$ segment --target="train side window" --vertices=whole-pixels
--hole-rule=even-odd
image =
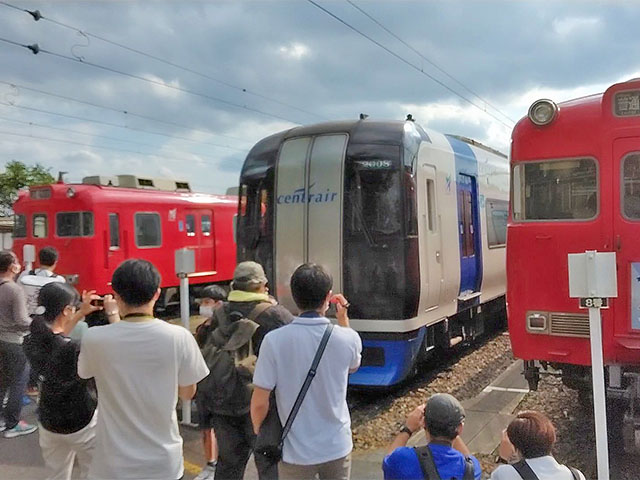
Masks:
[[[119,228],[119,218],[118,214],[114,213],[109,213],[109,222],[110,244],[110,249],[116,249],[120,247]]]
[[[514,181],[512,194],[515,198],[519,197],[519,201],[514,201],[513,217],[515,221],[565,220],[589,220],[595,218],[598,212],[598,174],[596,160],[588,157],[579,159],[536,161],[522,163],[515,165],[513,175]]]
[[[38,213],[33,215],[32,222],[32,234],[34,238],[46,238],[48,235],[48,224],[47,215],[43,213]]]
[[[20,214],[16,214],[14,218],[14,227],[13,238],[23,238],[27,237],[27,224],[26,215]]]
[[[60,212],[56,214],[56,233],[58,237],[87,237],[93,235],[94,231],[93,212]]]
[[[136,247],[157,247],[161,246],[161,226],[160,215],[157,213],[136,213],[135,216],[136,242]]]
[[[210,236],[211,234],[211,216],[207,214],[206,215],[202,215],[201,220],[201,225],[202,235],[205,236]]]
[[[185,218],[187,236],[195,236],[196,234],[195,232],[196,228],[195,215],[191,214],[187,214]]]
[[[640,219],[640,153],[635,152],[624,157],[622,166],[623,178],[622,209],[624,217],[632,220],[636,220]]]
[[[436,231],[435,210],[435,204],[436,200],[435,193],[435,182],[431,179],[427,179],[426,182],[427,209],[427,221],[428,229],[431,233]]]
[[[506,244],[506,231],[508,212],[508,202],[500,200],[486,199],[486,206],[487,237],[489,248],[493,248],[504,247]]]

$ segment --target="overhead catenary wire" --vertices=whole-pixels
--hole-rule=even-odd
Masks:
[[[133,112],[127,109],[124,110],[79,99],[59,94],[49,92],[39,89],[1,80],[0,83],[17,89],[22,89],[38,93],[44,95],[62,99],[82,104],[123,114],[136,117],[143,119],[168,125],[187,129],[191,131],[202,133],[209,135],[213,135],[249,143],[246,139],[199,129],[183,124],[149,116]]]
[[[66,128],[40,124],[35,122],[13,119],[0,116],[0,119],[7,122],[43,128],[85,136],[132,144],[144,147],[153,148],[158,148],[158,145],[151,144],[104,135],[84,132]],[[188,155],[193,155],[193,153],[175,151],[176,154],[181,155],[187,154]],[[207,157],[197,154],[200,157],[211,160],[216,160],[213,158]],[[172,151],[166,150],[167,153],[175,153]]]
[[[0,41],[10,44],[28,49],[35,54],[44,54],[94,68],[124,76],[152,84],[209,100],[213,102],[217,102],[232,107],[242,109],[280,120],[299,125],[298,122],[279,115],[269,113],[262,110],[233,102],[217,97],[200,92],[198,92],[174,85],[171,85],[161,81],[148,78],[138,75],[88,61],[54,52],[41,48],[37,44],[29,45],[24,44],[0,37]]]
[[[452,80],[471,94],[508,120],[515,124],[515,121],[499,109],[445,70],[414,47],[392,31],[370,14],[351,0],[344,0],[354,8],[364,15],[390,35],[408,48],[447,77]]]
[[[185,137],[157,132],[151,131],[144,129],[98,120],[88,118],[64,113],[50,111],[33,107],[0,102],[0,105],[41,113],[67,118],[99,124],[113,127],[126,129],[159,136],[167,137],[171,139],[177,139],[202,145],[210,145],[216,147],[245,152],[248,150],[229,146],[195,140]]]
[[[151,157],[158,157],[170,160],[183,162],[192,160],[193,159],[181,158],[155,153],[148,153],[132,150],[104,146],[94,145],[68,140],[58,139],[29,134],[22,134],[13,132],[9,132],[0,130],[0,135],[15,136],[25,138],[31,138],[53,142],[63,143],[91,148],[95,148],[127,153],[131,153]],[[203,158],[196,154],[192,154],[194,156],[192,157]]]
[[[325,120],[326,118],[308,110],[248,89],[231,83],[182,65],[170,61],[153,54],[126,45],[107,38],[67,24],[41,14],[39,11],[31,11],[16,6],[0,0],[0,4],[30,14],[37,21],[41,19],[82,34],[99,40],[112,45],[149,58],[182,70],[202,77],[230,88],[297,111],[303,113]]]
[[[495,115],[489,112],[472,100],[458,92],[439,79],[428,73],[418,66],[358,29],[335,14],[313,0],[306,0],[311,4],[345,26],[374,44],[402,62],[430,79],[447,90],[471,105],[488,115],[508,129],[512,129],[514,125],[507,123]]]

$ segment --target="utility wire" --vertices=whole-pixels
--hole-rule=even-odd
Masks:
[[[170,138],[171,139],[177,139],[202,145],[203,144],[229,149],[242,152],[246,152],[247,150],[224,145],[217,144],[209,142],[204,142],[195,140],[185,137],[165,134],[160,132],[156,132],[143,129],[99,120],[91,119],[84,117],[56,112],[25,106],[8,103],[0,102],[0,105],[46,114],[67,118],[104,125],[113,127],[126,129]]]
[[[86,136],[94,138],[101,138],[114,141],[128,143],[144,147],[153,148],[158,148],[158,145],[156,145],[109,136],[90,133],[82,132],[76,130],[46,125],[28,121],[23,121],[0,116],[0,120],[13,123],[60,131],[65,132],[73,133],[73,134]],[[175,151],[177,155],[192,154],[191,153]],[[213,161],[215,159],[208,157],[203,157],[198,154],[199,156]],[[175,152],[168,151],[168,153],[173,153]]]
[[[452,80],[467,91],[510,121],[514,123],[516,122],[473,90],[454,77],[441,67],[431,60],[384,25],[378,20],[352,1],[353,0],[344,0],[354,8],[360,12],[385,31],[412,51],[425,61]]]
[[[335,14],[320,5],[313,0],[306,0],[311,4],[350,29],[365,38],[390,54],[399,60],[433,81],[460,98],[483,112],[493,118],[508,129],[512,129],[513,125],[508,124],[495,115],[489,112],[473,101],[455,90],[435,77],[426,72],[421,68],[390,49],[350,24]]]
[[[0,83],[17,89],[21,88],[28,91],[32,91],[40,94],[75,102],[82,104],[123,114],[140,118],[147,120],[187,129],[196,132],[223,137],[248,143],[246,139],[241,138],[194,128],[190,126],[157,118],[132,112],[128,110],[124,110],[74,98],[41,90],[35,88],[0,80]]]
[[[227,87],[294,110],[325,120],[325,118],[313,112],[248,89],[238,86],[185,66],[177,64],[147,52],[139,50],[101,36],[45,16],[38,11],[31,11],[15,6],[1,0],[0,3],[11,8],[28,13],[37,21],[41,19],[71,30],[78,32],[89,37],[95,38],[101,41],[160,62],[199,76],[218,83]]]
[[[178,161],[183,162],[188,161],[191,159],[173,157],[160,154],[145,153],[143,152],[125,149],[87,144],[75,141],[58,139],[28,134],[22,134],[4,131],[0,131],[0,135],[17,136],[15,137],[31,138],[48,141],[81,146],[91,148],[95,148],[115,151],[136,154],[151,157],[159,157],[174,161]],[[193,154],[195,158],[200,156]]]
[[[29,45],[22,44],[0,37],[0,41],[29,49],[34,54],[42,53],[66,60],[124,76],[185,93],[203,98],[233,107],[243,109],[269,117],[285,121],[299,125],[299,123],[284,117],[251,107],[226,100],[203,93],[187,89],[179,86],[171,85],[161,81],[155,80],[106,66],[86,61],[40,48],[37,44]]]

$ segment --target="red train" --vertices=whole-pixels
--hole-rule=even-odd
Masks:
[[[230,282],[236,259],[233,225],[238,206],[237,197],[232,196],[191,193],[188,183],[163,179],[143,178],[127,175],[110,177],[85,177],[82,184],[59,183],[34,187],[20,193],[15,205],[14,251],[22,258],[23,245],[34,244],[37,250],[48,245],[54,246],[61,253],[57,271],[80,290],[96,289],[99,294],[110,293],[109,281],[116,267],[126,258],[144,258],[155,264],[162,276],[163,295],[158,303],[160,309],[173,303],[179,282],[175,272],[174,261],[174,250],[185,247],[195,250],[197,274],[190,277],[190,285]]]
[[[609,310],[603,310],[603,343],[609,408],[624,406],[626,413],[610,419],[614,422],[624,421],[624,435],[627,449],[640,439],[640,412],[636,411],[640,390],[640,211],[640,79],[610,86],[604,93],[557,104],[547,100],[539,100],[530,107],[528,118],[521,119],[512,133],[512,193],[507,240],[507,296],[509,327],[514,355],[525,360],[525,372],[531,387],[536,388],[541,371],[553,366],[552,373],[560,373],[565,384],[581,391],[581,398],[589,401],[591,381],[588,313],[579,309],[577,299],[569,298],[567,254],[594,250],[617,253],[618,298],[611,300]]]

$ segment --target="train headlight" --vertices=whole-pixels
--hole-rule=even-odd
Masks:
[[[543,312],[529,312],[527,315],[527,330],[531,333],[546,333],[548,328],[548,315]]]
[[[558,111],[557,105],[552,101],[548,99],[541,99],[534,102],[530,107],[528,112],[528,116],[532,123],[539,126],[543,126],[552,122],[556,116]]]

